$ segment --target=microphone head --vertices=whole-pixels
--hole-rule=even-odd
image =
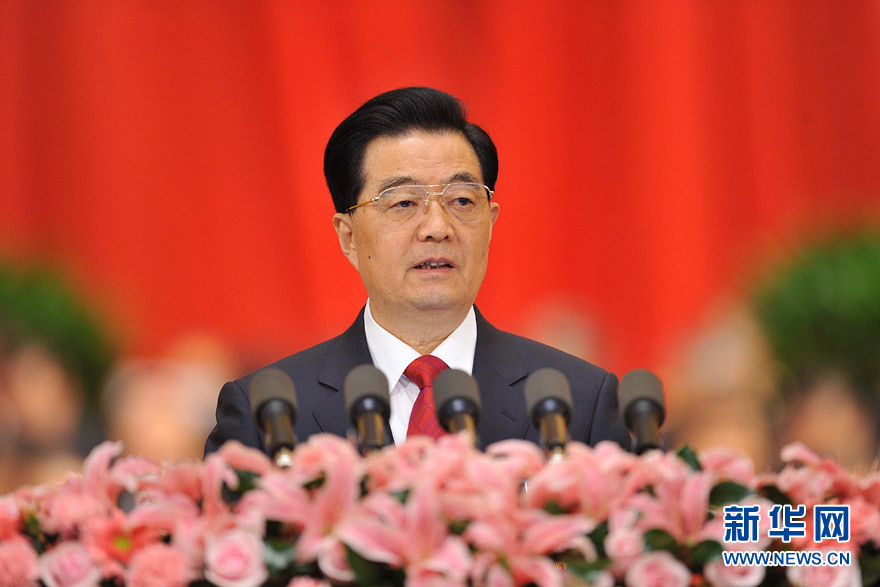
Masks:
[[[549,412],[556,412],[562,415],[566,423],[570,420],[572,402],[569,382],[561,372],[552,368],[541,368],[530,374],[525,382],[524,393],[526,401],[527,411],[536,425],[539,425],[540,417]]]
[[[388,381],[383,372],[371,364],[365,364],[356,367],[349,372],[345,379],[343,386],[346,403],[346,411],[354,421],[357,415],[363,411],[378,411],[386,421],[390,414],[390,401]]]
[[[446,369],[437,374],[433,382],[433,392],[436,411],[440,422],[445,428],[445,423],[448,419],[457,414],[466,413],[470,415],[475,425],[478,423],[481,407],[481,401],[476,380],[466,372],[455,369]]]
[[[662,424],[665,418],[665,405],[662,384],[659,378],[649,370],[637,369],[626,374],[621,380],[619,390],[621,413],[628,426],[631,426],[632,414],[631,407],[641,400],[646,400],[655,404],[654,409],[659,417],[658,425]]]
[[[274,400],[279,400],[287,404],[290,411],[291,423],[295,423],[297,411],[297,403],[294,384],[288,375],[281,370],[273,367],[260,370],[252,378],[249,385],[249,395],[252,412],[257,423],[262,429],[262,411],[265,405]]]

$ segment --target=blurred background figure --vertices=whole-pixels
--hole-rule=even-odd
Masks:
[[[777,452],[770,412],[778,396],[778,387],[775,380],[773,358],[760,326],[746,302],[729,300],[720,304],[698,329],[662,372],[667,390],[667,406],[666,439],[671,449],[685,443],[697,450],[720,446],[736,449],[752,458],[758,470],[772,463]]]
[[[602,365],[607,358],[608,337],[603,337],[597,322],[583,306],[583,301],[570,297],[555,296],[538,300],[527,312],[525,322],[524,333],[528,337],[598,365]]]
[[[100,388],[115,356],[113,344],[93,309],[86,306],[70,286],[61,272],[42,266],[0,265],[0,493],[22,485],[62,480],[68,470],[79,470],[82,457],[103,438],[103,426],[97,410]]]
[[[107,420],[109,438],[123,441],[127,453],[146,457],[156,462],[201,458],[204,451],[204,443],[215,422],[214,415],[218,391],[225,382],[240,375],[236,359],[218,340],[207,335],[187,335],[173,343],[159,360],[124,360],[115,371],[107,385],[103,405]]]
[[[752,294],[755,311],[777,362],[777,375],[783,400],[782,407],[776,414],[781,442],[801,440],[819,453],[837,458],[846,465],[866,470],[870,463],[877,461],[880,436],[877,415],[880,410],[880,228],[837,230],[818,235],[786,258],[770,264]]]
[[[779,410],[777,414],[780,425],[779,445],[796,441],[802,442],[819,454],[834,458],[848,468],[864,474],[878,462],[877,415],[877,403],[856,390],[845,376],[838,374],[827,374],[803,389],[789,394],[783,410]]]
[[[52,353],[38,343],[31,343],[14,351],[0,361],[3,383],[0,387],[0,399],[4,407],[0,416],[0,428],[2,435],[0,450],[0,493],[22,484],[32,484],[63,479],[66,472],[78,470],[81,462],[79,442],[85,401],[80,385]]]
[[[725,304],[697,333],[670,364],[668,381],[671,394],[667,432],[673,443],[686,443],[698,449],[721,445],[736,448],[753,457],[758,467],[777,465],[780,447],[799,440],[821,455],[835,458],[849,468],[866,471],[877,463],[880,434],[877,417],[880,406],[880,229],[849,228],[815,236],[793,251],[764,264],[742,301]]]
[[[0,494],[24,485],[60,482],[70,472],[80,472],[83,459],[95,445],[106,439],[123,441],[126,454],[140,455],[156,461],[201,458],[206,437],[214,423],[213,412],[219,387],[240,372],[237,359],[221,342],[207,334],[181,335],[151,359],[140,359],[122,350],[126,347],[113,337],[98,309],[74,289],[64,272],[42,265],[0,264]]]

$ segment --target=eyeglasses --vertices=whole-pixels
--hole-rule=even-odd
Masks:
[[[400,227],[410,225],[427,212],[430,199],[434,195],[440,196],[440,201],[453,217],[464,223],[471,223],[483,220],[489,216],[490,202],[494,192],[484,185],[471,183],[454,183],[443,185],[410,185],[396,186],[383,191],[376,197],[348,208],[345,213],[349,213],[358,208],[375,203],[382,219],[390,225]],[[431,188],[443,188],[438,191],[431,191]]]

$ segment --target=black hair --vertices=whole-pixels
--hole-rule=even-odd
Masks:
[[[337,212],[343,212],[357,203],[357,198],[363,188],[365,176],[363,165],[366,148],[371,141],[382,136],[401,136],[413,130],[436,132],[450,131],[459,132],[467,139],[477,155],[485,184],[493,191],[498,171],[498,160],[496,148],[488,134],[481,127],[467,121],[465,106],[460,100],[442,91],[425,87],[407,87],[386,92],[367,101],[337,126],[327,144],[324,157],[324,175]]]

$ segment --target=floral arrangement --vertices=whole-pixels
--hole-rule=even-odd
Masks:
[[[296,447],[290,468],[277,469],[264,454],[231,441],[203,461],[158,465],[139,457],[123,456],[120,443],[103,443],[85,460],[82,475],[72,475],[60,486],[24,488],[0,498],[0,585],[105,586],[216,585],[226,587],[273,585],[301,587],[335,584],[382,585],[628,585],[632,586],[867,585],[880,579],[880,473],[859,477],[795,444],[783,449],[784,468],[777,474],[755,474],[751,461],[728,450],[631,455],[610,442],[593,448],[570,442],[563,459],[547,461],[539,448],[523,441],[504,441],[477,452],[464,435],[448,436],[436,443],[418,438],[361,458],[349,441],[321,434]],[[851,540],[835,546],[852,552],[852,564],[838,567],[798,567],[724,566],[721,555],[725,549],[822,550],[807,534],[788,543],[765,537],[752,544],[725,544],[722,505],[733,503],[762,505],[762,516],[773,503],[850,505]]]

